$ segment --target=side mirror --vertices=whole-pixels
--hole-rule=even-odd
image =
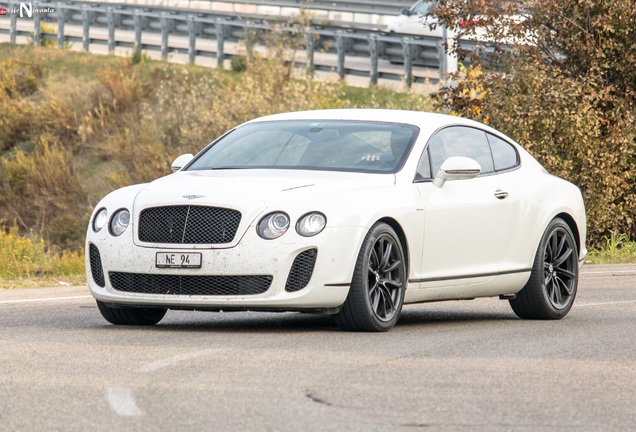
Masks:
[[[409,9],[408,8],[404,8],[401,12],[401,15],[410,16],[411,16],[411,13]]]
[[[193,154],[183,154],[175,159],[172,164],[171,167],[173,172],[177,172],[193,159]]]
[[[439,188],[441,188],[447,180],[464,180],[473,178],[480,174],[481,168],[479,163],[473,159],[466,157],[455,156],[457,157],[450,157],[444,161],[435,177],[433,184]]]

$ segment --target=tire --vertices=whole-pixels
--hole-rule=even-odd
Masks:
[[[543,236],[536,254],[531,275],[526,285],[514,298],[509,300],[510,305],[517,316],[524,319],[556,320],[565,317],[572,307],[577,291],[579,270],[578,263],[578,251],[574,237],[568,225],[561,218],[556,218],[548,226]]]
[[[148,326],[157,324],[165,315],[168,309],[154,308],[145,308],[121,307],[113,308],[98,300],[96,302],[99,310],[104,318],[111,324],[118,325]]]
[[[336,323],[342,330],[375,332],[388,331],[395,325],[399,318],[403,303],[407,279],[407,267],[403,247],[395,231],[388,225],[384,223],[377,223],[370,230],[362,244],[356,263],[350,289],[342,308],[335,316]]]

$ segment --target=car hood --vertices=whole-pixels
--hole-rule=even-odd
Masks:
[[[294,203],[305,198],[311,199],[327,193],[349,192],[361,189],[394,185],[395,177],[391,174],[366,174],[362,173],[291,170],[224,169],[220,170],[192,171],[179,172],[156,180],[146,185],[139,191],[135,199],[136,209],[162,205],[181,205],[185,204],[208,205],[258,213],[277,202]]]

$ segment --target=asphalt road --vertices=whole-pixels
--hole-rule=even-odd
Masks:
[[[492,299],[407,306],[397,327],[383,335],[339,332],[328,317],[302,314],[169,312],[160,325],[148,329],[110,326],[101,317],[85,286],[0,291],[0,431],[101,431],[278,430],[519,431],[585,431],[636,430],[636,372],[636,266],[586,266],[574,308],[564,320],[551,322],[517,320],[506,302]]]

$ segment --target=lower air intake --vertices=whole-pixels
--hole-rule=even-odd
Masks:
[[[174,295],[190,295],[194,296],[201,295],[217,296],[250,295],[261,294],[267,291],[271,284],[273,277],[268,275],[252,276],[206,276],[172,275],[142,274],[136,273],[110,272],[109,276],[112,287],[118,291],[149,294]]]
[[[89,255],[90,267],[93,280],[97,285],[101,287],[105,287],[105,283],[104,274],[100,254],[98,248],[94,245],[90,243],[89,250]]]
[[[291,270],[286,283],[285,290],[289,292],[293,292],[298,291],[306,287],[310,280],[313,273],[314,268],[317,255],[317,249],[313,248],[305,251],[299,254],[295,259],[292,265]]]

